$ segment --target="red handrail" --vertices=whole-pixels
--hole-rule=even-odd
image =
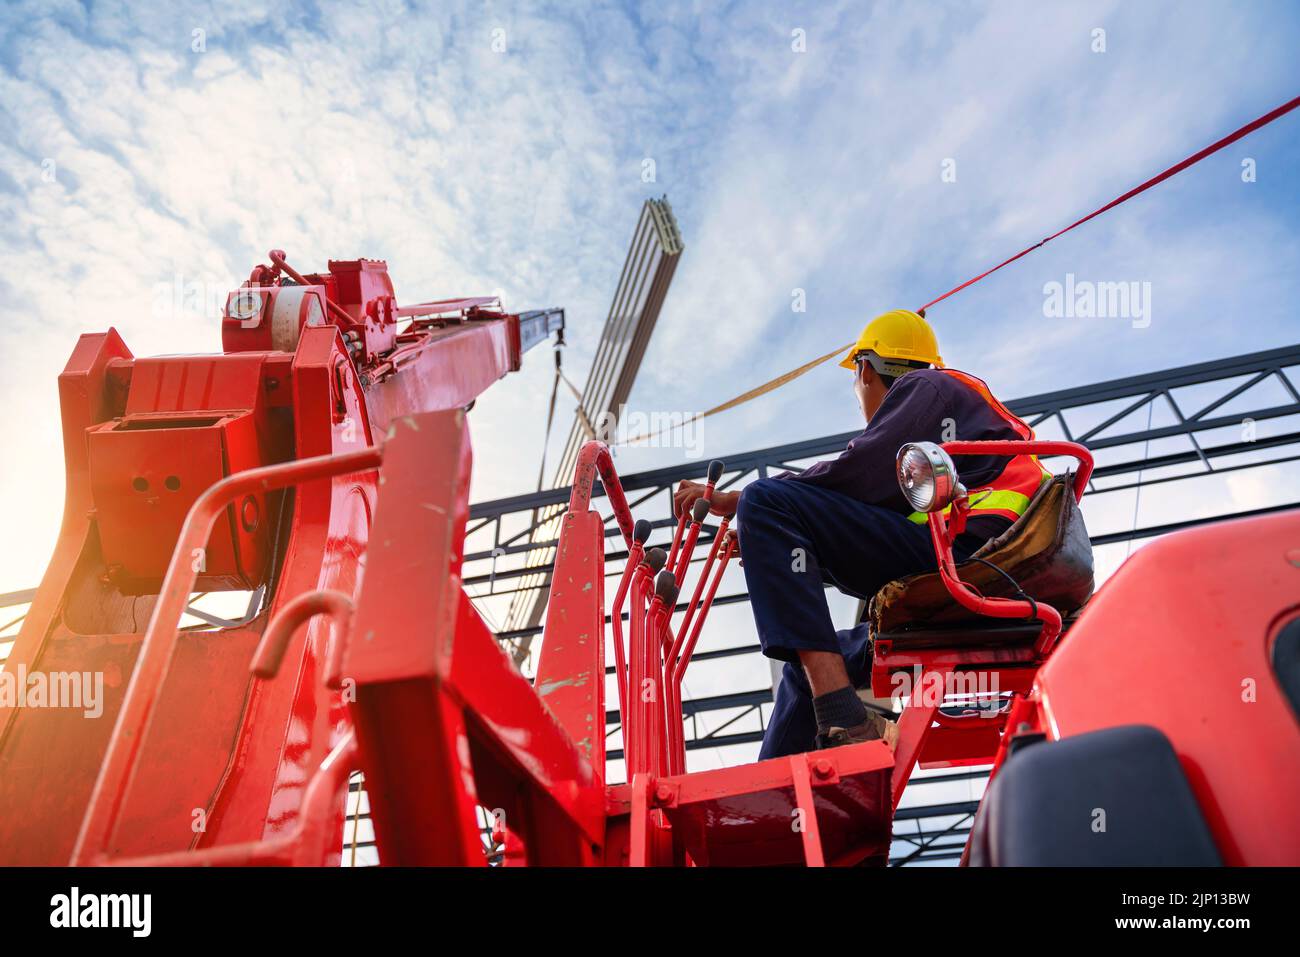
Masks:
[[[332,620],[332,631],[325,675],[326,686],[336,690],[341,686],[342,663],[348,637],[354,605],[350,597],[336,590],[320,589],[298,595],[284,606],[268,624],[255,652],[252,668],[253,673],[263,679],[271,679],[277,674],[290,639],[298,627],[318,614],[328,614]]]
[[[930,532],[937,559],[940,577],[951,596],[961,605],[976,614],[998,618],[1035,618],[1042,622],[1042,630],[1035,646],[1035,652],[1042,657],[1050,651],[1060,634],[1062,627],[1062,618],[1058,610],[1042,602],[984,596],[959,578],[952,552],[948,514],[936,511],[928,515]],[[1025,455],[1044,456],[1067,455],[1079,460],[1080,466],[1074,478],[1073,489],[1077,501],[1082,499],[1093,468],[1093,459],[1089,450],[1077,443],[1062,441],[958,441],[943,443],[942,447],[949,455]]]
[[[633,539],[633,524],[629,508],[608,447],[604,442],[592,440],[585,443],[580,450],[575,468],[575,478],[571,491],[569,509],[572,513],[589,511],[594,479],[599,476],[626,544],[630,549]]]
[[[1082,499],[1093,469],[1093,456],[1087,448],[1077,443],[1064,441],[1017,440],[1013,441],[992,440],[988,441],[953,441],[943,443],[941,447],[950,455],[1004,455],[1009,456],[1025,454],[1043,457],[1064,455],[1079,459],[1080,465],[1075,477],[1073,486],[1077,502]]]
[[[214,523],[230,503],[242,495],[278,489],[308,481],[372,469],[382,464],[383,452],[378,446],[352,452],[326,455],[242,471],[213,484],[195,500],[185,519],[127,689],[73,850],[72,864],[81,866],[106,863],[108,845],[115,828],[177,640],[179,625],[197,578],[199,564],[193,558],[202,554]]]

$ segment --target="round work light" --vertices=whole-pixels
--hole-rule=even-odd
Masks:
[[[965,492],[958,479],[957,471],[951,457],[938,445],[931,442],[919,442],[902,445],[897,455],[897,474],[901,491],[913,509],[919,512],[940,511]]]

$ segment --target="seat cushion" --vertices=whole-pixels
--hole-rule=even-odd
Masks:
[[[1093,731],[1050,742],[1033,743],[1011,754],[986,791],[970,840],[971,866],[1221,866],[1222,861],[1199,804],[1170,741],[1159,729],[1143,725],[1127,725]]]
[[[971,559],[957,566],[959,577],[989,597],[1015,597],[1015,591],[1001,574],[974,559],[982,559],[1005,571],[1034,599],[1051,605],[1065,616],[1080,609],[1094,589],[1092,550],[1087,531],[1073,493],[1073,473],[1064,473],[1042,484],[1023,514],[1004,533],[983,545]],[[1006,621],[973,614],[952,598],[937,571],[909,576],[886,584],[872,599],[870,613],[874,633],[879,637],[910,629],[950,626],[1006,625]]]

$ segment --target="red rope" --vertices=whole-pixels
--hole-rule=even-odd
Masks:
[[[1300,97],[1296,97],[1192,155],[1055,233],[1024,249],[990,269],[964,282],[921,307],[918,312],[925,310],[1017,260],[1054,239],[1100,215],[1169,178],[1300,106]]]

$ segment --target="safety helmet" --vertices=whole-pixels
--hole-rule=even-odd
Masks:
[[[930,324],[918,313],[903,309],[895,309],[878,316],[866,325],[858,339],[840,363],[842,367],[854,370],[858,357],[870,359],[873,368],[882,375],[897,376],[923,365],[944,366],[938,351],[937,339]]]

